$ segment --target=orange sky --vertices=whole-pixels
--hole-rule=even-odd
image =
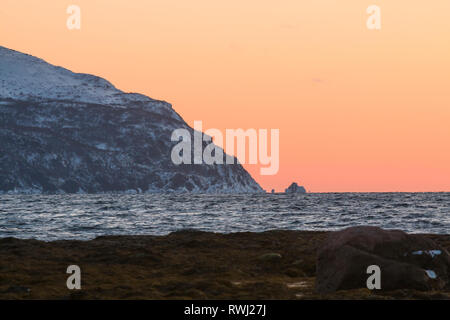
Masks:
[[[169,101],[191,126],[195,120],[203,120],[203,128],[276,128],[280,129],[280,170],[276,176],[260,176],[258,166],[245,166],[265,189],[282,190],[293,181],[298,181],[312,192],[373,191],[450,191],[450,0],[395,0],[311,0],[307,1],[231,0],[223,1],[201,0],[69,0],[2,0],[0,8],[0,45],[34,55],[77,72],[83,72],[102,76],[124,91],[140,92],[155,98]],[[71,31],[66,28],[66,8],[72,4],[80,5],[82,12],[81,30]],[[381,6],[382,30],[368,30],[366,7],[373,4]]]

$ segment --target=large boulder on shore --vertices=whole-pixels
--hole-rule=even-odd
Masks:
[[[411,235],[399,230],[384,230],[378,227],[363,226],[349,228],[331,233],[319,250],[317,260],[317,267],[316,290],[320,293],[327,293],[345,289],[366,288],[367,279],[371,274],[367,274],[367,268],[372,265],[380,266],[381,273],[381,290],[407,289],[426,290],[448,288],[450,276],[450,257],[447,251],[430,239],[419,235]]]
[[[303,194],[306,193],[306,189],[302,186],[300,186],[296,183],[294,181],[289,187],[285,189],[285,193],[299,193]]]

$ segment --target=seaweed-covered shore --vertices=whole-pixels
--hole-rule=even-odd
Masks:
[[[450,299],[450,291],[432,291],[424,292],[412,290],[372,291],[365,289],[346,290],[324,295],[317,294],[314,289],[317,251],[327,236],[327,232],[291,231],[271,231],[260,233],[244,233],[224,234],[194,231],[180,231],[164,236],[106,236],[87,241],[72,241],[66,240],[49,242],[8,238],[0,238],[0,299]],[[69,290],[65,283],[70,275],[65,272],[69,265],[78,265],[81,269],[81,290]],[[434,240],[450,252],[450,235],[423,235]]]

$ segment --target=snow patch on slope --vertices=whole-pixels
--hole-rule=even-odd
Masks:
[[[58,100],[69,100],[78,102],[125,106],[134,103],[143,103],[152,109],[171,108],[169,103],[152,99],[144,95],[136,93],[125,93],[117,88],[108,81],[104,79],[93,75],[81,73],[75,73],[67,69],[57,66],[52,65],[39,58],[12,50],[0,46],[0,97],[24,101],[47,99]]]

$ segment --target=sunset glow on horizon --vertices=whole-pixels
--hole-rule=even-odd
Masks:
[[[258,164],[244,166],[265,190],[283,191],[293,182],[298,182],[311,192],[367,192],[400,191],[411,192],[450,191],[450,2],[440,0],[428,3],[423,1],[351,0],[343,2],[330,0],[312,1],[213,1],[209,0],[185,1],[180,0],[134,1],[79,0],[61,1],[2,0],[0,11],[0,45],[39,57],[52,64],[62,66],[75,72],[89,73],[105,78],[123,91],[142,93],[152,98],[168,101],[191,127],[196,120],[203,121],[203,129],[280,129],[280,168],[277,175],[261,176]],[[381,7],[382,30],[369,30],[366,26],[367,17],[366,8],[374,4]],[[67,7],[73,3],[81,8],[81,30],[70,30],[66,27]]]

